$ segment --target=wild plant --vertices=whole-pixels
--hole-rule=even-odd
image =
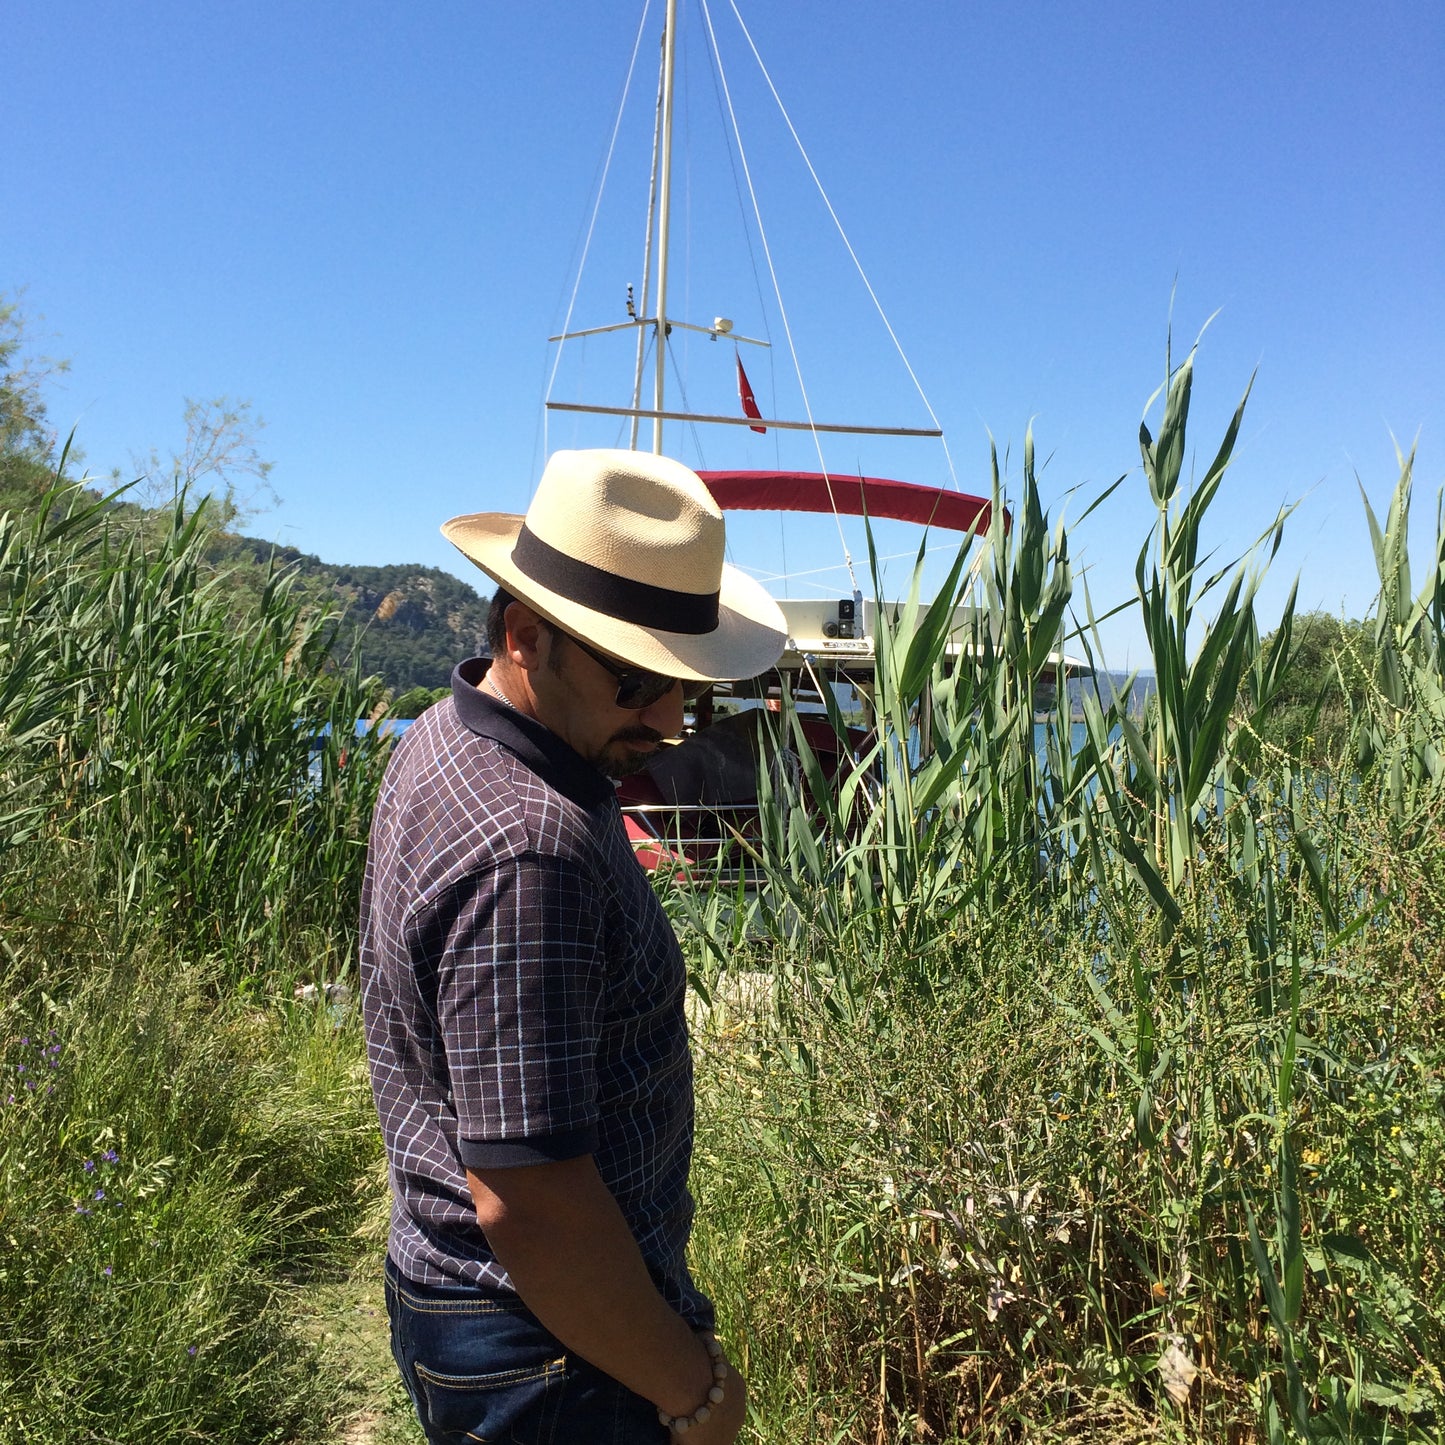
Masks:
[[[969,1438],[1054,1427],[1245,1438],[1427,1439],[1445,1404],[1436,1361],[1445,1350],[1440,1234],[1440,1032],[1423,1000],[1438,977],[1440,872],[1428,830],[1441,805],[1431,783],[1437,590],[1400,587],[1405,497],[1376,546],[1391,561],[1382,609],[1398,661],[1369,704],[1357,778],[1307,772],[1264,742],[1264,722],[1293,660],[1293,598],[1266,648],[1254,604],[1288,513],[1240,561],[1218,566],[1203,541],[1210,506],[1225,485],[1244,401],[1199,482],[1184,483],[1194,354],[1168,373],[1158,438],[1141,429],[1144,472],[1157,523],[1139,553],[1136,594],[1159,690],[1144,715],[1085,691],[1082,742],[1061,713],[1047,721],[1043,763],[1032,748],[1031,689],[1069,596],[1066,541],[1049,539],[1026,450],[1021,525],[986,540],[974,574],[993,580],[969,593],[963,556],[931,605],[910,594],[878,643],[878,732],[841,784],[825,779],[786,711],[778,734],[800,757],[806,807],[773,805],[759,852],[764,878],[751,920],[754,962],[773,969],[773,1004],[729,1020],[704,1057],[702,1117],[714,1106],[747,1146],[730,1156],[726,1127],[704,1135],[726,1231],[729,1198],[748,1199],[746,1234],[730,1249],[702,1212],[704,1252],[750,1331],[779,1439],[803,1429],[803,1400],[818,1439]],[[1398,1013],[1388,1004],[1391,950],[1416,956]],[[722,917],[734,931],[716,958],[745,941],[737,908]],[[935,746],[922,756],[906,742],[926,726]],[[1374,757],[1401,785],[1373,786]]]
[[[274,573],[254,607],[236,616],[225,580],[205,563],[205,506],[178,497],[153,541],[115,522],[105,504],[64,486],[38,501],[30,516],[0,521],[0,692],[12,703],[0,741],[0,785],[14,843],[44,828],[91,852],[102,872],[112,875],[121,923],[149,920],[231,958],[237,977],[264,971],[300,936],[336,950],[335,968],[348,954],[368,818],[385,740],[375,732],[355,736],[355,719],[378,711],[379,685],[329,663],[333,626],[293,597],[286,576]]]
[[[0,517],[0,956],[0,1440],[34,1441],[317,1438],[333,1426],[340,1390],[320,1372],[298,1315],[295,1284],[347,1255],[353,1212],[378,1150],[355,1020],[291,1006],[293,979],[340,974],[349,963],[368,816],[386,743],[354,728],[374,707],[380,689],[329,659],[329,623],[301,606],[280,574],[247,606],[206,561],[203,508],[183,499],[139,530],[113,506],[61,481],[27,510]]]

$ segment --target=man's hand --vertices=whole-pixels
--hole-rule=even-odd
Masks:
[[[701,1424],[692,1426],[684,1436],[674,1436],[676,1440],[689,1442],[689,1445],[733,1445],[744,1421],[746,1410],[746,1386],[742,1377],[729,1363],[727,1376],[723,1382],[724,1398],[722,1403],[712,1408],[709,1418]]]
[[[480,1228],[524,1303],[565,1346],[671,1415],[689,1415],[701,1405],[713,1383],[711,1361],[701,1340],[658,1293],[620,1209],[598,1173],[591,1155],[522,1167],[467,1170]],[[730,1445],[742,1423],[746,1388],[731,1366],[723,1400],[706,1422],[686,1432],[693,1445]]]

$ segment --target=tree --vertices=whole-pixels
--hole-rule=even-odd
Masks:
[[[68,369],[69,363],[35,355],[30,349],[28,324],[16,300],[8,300],[0,293],[0,452],[7,456],[22,455],[42,463],[48,461],[54,450],[55,438],[49,426],[41,388],[48,379]]]
[[[396,696],[388,708],[388,716],[398,719],[414,719],[434,703],[452,694],[450,687],[436,688],[419,686],[410,688]]]
[[[1372,624],[1319,611],[1298,615],[1293,622],[1294,648],[1289,668],[1265,718],[1264,740],[1303,760],[1321,762],[1337,756],[1348,738],[1351,722],[1368,695],[1374,652]],[[1265,638],[1263,648],[1267,650],[1274,636]]]
[[[48,380],[67,369],[69,363],[34,354],[29,327],[18,301],[0,294],[0,510],[26,505],[53,481],[57,438],[48,421],[43,389]]]
[[[151,507],[166,505],[183,492],[197,502],[203,497],[210,497],[213,530],[233,530],[280,501],[268,479],[274,463],[262,458],[256,441],[265,424],[248,400],[235,401],[225,395],[204,401],[186,398],[184,411],[185,439],[180,451],[171,453],[165,462],[155,448],[147,456],[132,458],[144,505]]]

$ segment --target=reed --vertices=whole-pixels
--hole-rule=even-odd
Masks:
[[[250,604],[205,562],[206,506],[185,500],[146,524],[58,479],[29,509],[0,517],[0,941],[0,1441],[322,1439],[344,1403],[335,1380],[321,1373],[302,1307],[303,1285],[342,1268],[378,1150],[356,1019],[292,1003],[298,980],[338,980],[349,971],[365,833],[384,743],[352,732],[380,698],[377,686],[329,662],[330,623],[304,612],[278,574]]]
[[[1032,682],[1064,627],[1072,647],[1097,655],[1097,635],[1076,621],[1065,533],[1043,515],[1027,445],[1014,528],[969,541],[931,604],[914,587],[879,647],[880,734],[839,786],[826,786],[795,719],[780,726],[801,760],[806,796],[773,806],[757,854],[766,878],[756,903],[708,913],[671,879],[670,903],[693,929],[713,927],[696,952],[715,997],[730,998],[716,961],[743,958],[775,981],[768,1006],[717,1008],[702,1047],[700,1267],[750,1354],[758,1438],[869,1441],[1010,1437],[1440,1439],[1445,1420],[1443,1039],[1438,1020],[1443,569],[1414,591],[1407,567],[1411,460],[1404,457],[1387,523],[1370,522],[1381,579],[1375,686],[1353,721],[1353,760],[1342,772],[1305,771],[1264,741],[1270,706],[1292,664],[1293,598],[1266,648],[1254,613],[1258,589],[1288,518],[1283,513],[1245,556],[1221,568],[1203,540],[1245,410],[1241,400],[1201,478],[1183,480],[1195,356],[1168,371],[1157,438],[1141,427],[1144,474],[1156,517],[1134,579],[1158,691],[1144,716],[1087,695],[1082,743],[1062,710],[1047,721],[1044,765],[1033,748]],[[948,657],[948,619],[968,603],[964,651]],[[935,749],[921,760],[906,741],[924,725]]]
[[[44,851],[81,848],[112,881],[118,927],[168,930],[226,959],[232,977],[258,979],[293,958],[336,952],[328,967],[343,968],[354,923],[352,904],[383,740],[377,733],[353,736],[355,719],[380,714],[380,685],[331,664],[332,619],[304,610],[281,573],[270,576],[257,602],[238,610],[238,593],[205,559],[207,503],[192,506],[183,495],[149,537],[116,522],[111,507],[62,482],[25,516],[0,519],[0,698],[8,703],[0,739],[0,776],[12,846],[45,835]]]

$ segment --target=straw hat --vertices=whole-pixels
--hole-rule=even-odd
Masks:
[[[751,677],[773,666],[782,654],[787,628],[780,608],[759,584],[724,562],[724,520],[719,507],[695,472],[671,458],[627,450],[558,451],[549,459],[525,517],[494,513],[469,514],[450,519],[440,530],[481,570],[553,623],[636,667],[689,679],[722,680]]]

